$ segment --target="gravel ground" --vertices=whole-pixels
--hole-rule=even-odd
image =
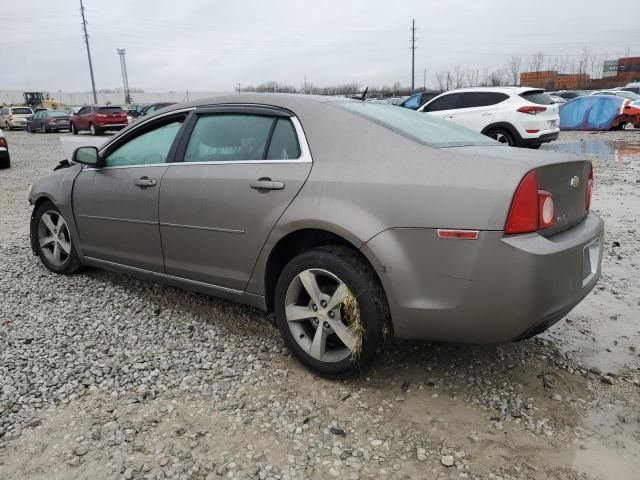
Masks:
[[[640,131],[562,134],[560,140],[544,149],[576,150],[592,159],[596,169],[594,208],[608,221],[603,278],[596,290],[562,322],[540,338],[492,347],[393,341],[364,377],[345,381],[330,381],[313,377],[289,356],[271,319],[251,308],[92,268],[70,277],[48,273],[31,253],[28,244],[29,207],[25,195],[33,178],[47,173],[63,157],[58,136],[7,132],[14,167],[0,172],[0,400],[0,479],[108,479],[323,478],[632,479],[640,468],[640,331],[637,323],[640,301],[640,243],[638,236],[640,213]],[[600,145],[593,154],[585,144]]]

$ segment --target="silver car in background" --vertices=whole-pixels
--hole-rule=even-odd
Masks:
[[[353,374],[374,358],[388,334],[413,339],[471,342],[502,342],[534,336],[562,318],[594,287],[600,274],[604,222],[589,210],[593,177],[591,162],[566,155],[508,148],[480,134],[436,118],[383,103],[301,95],[243,94],[170,106],[130,126],[99,147],[81,147],[74,152],[75,163],[34,182],[28,201],[34,206],[31,224],[31,246],[48,270],[70,274],[84,265],[106,268],[237,301],[276,313],[278,327],[289,349],[308,367],[326,376]]]

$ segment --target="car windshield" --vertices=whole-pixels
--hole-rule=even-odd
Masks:
[[[68,116],[68,113],[63,111],[52,111],[48,112],[48,114],[49,117],[64,117]]]
[[[99,112],[103,114],[107,114],[124,113],[124,111],[119,107],[101,107],[100,109],[99,107]]]
[[[13,114],[23,114],[30,115],[33,113],[31,109],[29,108],[12,108],[12,110],[11,110]]]
[[[498,146],[499,143],[481,134],[460,126],[424,113],[383,103],[363,102],[333,102],[339,107],[361,116],[398,133],[414,141],[436,148],[477,145],[485,145]]]

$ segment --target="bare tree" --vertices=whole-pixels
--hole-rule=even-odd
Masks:
[[[528,65],[529,67],[529,71],[534,72],[538,72],[542,71],[542,69],[545,63],[545,55],[543,51],[538,51],[530,57]]]
[[[503,70],[496,70],[491,73],[489,77],[489,84],[492,86],[500,86],[504,84],[504,74]]]
[[[438,89],[438,90],[442,91],[445,90],[446,78],[446,73],[444,72],[436,72],[435,75],[436,82]]]
[[[455,88],[460,88],[464,86],[465,78],[465,72],[461,67],[457,66],[456,66],[454,70],[454,82]]]
[[[521,68],[522,62],[522,57],[512,56],[508,62],[506,69],[509,74],[511,83],[514,85],[519,85],[519,73]]]

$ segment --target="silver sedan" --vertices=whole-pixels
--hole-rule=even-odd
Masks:
[[[455,124],[383,103],[297,95],[243,94],[170,106],[130,126],[99,147],[81,147],[74,152],[72,164],[34,182],[29,199],[34,208],[31,223],[31,246],[48,270],[70,274],[85,265],[105,268],[248,304],[275,313],[280,331],[292,353],[313,370],[329,377],[355,373],[376,356],[388,334],[404,338],[470,342],[498,342],[526,338],[543,331],[567,314],[595,285],[600,274],[604,223],[589,210],[593,175],[590,161],[552,153],[512,149]]]

